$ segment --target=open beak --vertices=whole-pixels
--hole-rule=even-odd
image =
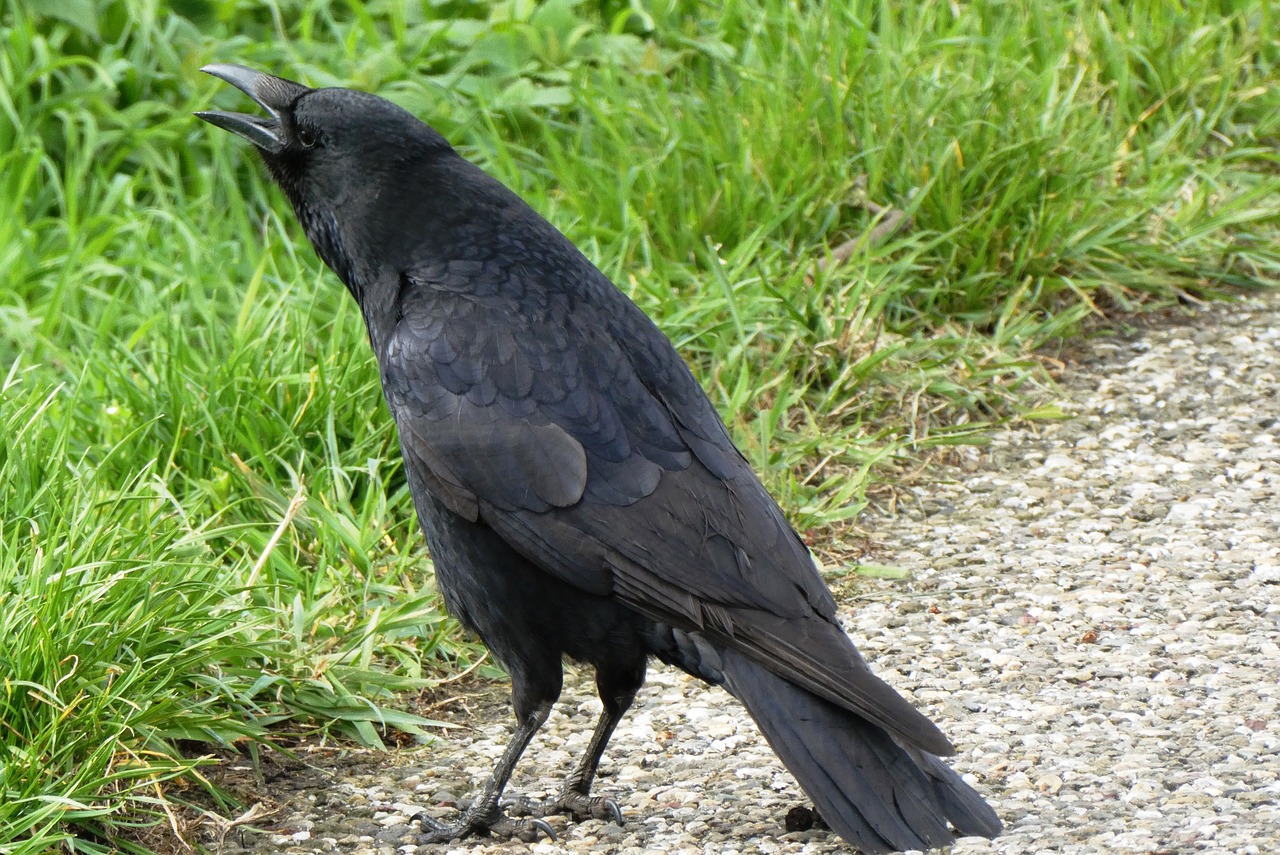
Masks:
[[[213,110],[195,112],[196,117],[242,137],[267,153],[279,151],[287,144],[282,116],[301,95],[312,90],[298,83],[233,64],[213,64],[205,66],[201,70],[230,84],[243,92],[269,113],[269,117],[256,116],[243,113]]]

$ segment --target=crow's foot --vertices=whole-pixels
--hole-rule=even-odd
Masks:
[[[591,797],[572,790],[566,790],[554,798],[546,800],[535,800],[520,796],[512,797],[503,801],[502,805],[517,815],[539,817],[558,815],[566,815],[577,821],[596,819],[613,822],[618,825],[624,825],[623,815],[617,803],[613,800],[601,797]]]
[[[541,835],[554,842],[558,839],[551,826],[540,818],[513,819],[496,808],[482,809],[473,806],[462,813],[454,823],[443,823],[423,812],[412,817],[419,822],[422,833],[418,836],[417,843],[423,845],[448,842],[474,836],[493,836],[520,840],[529,843],[536,842]]]

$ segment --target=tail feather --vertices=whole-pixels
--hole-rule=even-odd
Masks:
[[[912,758],[932,780],[936,802],[949,806],[947,816],[960,836],[977,836],[990,838],[999,834],[1003,827],[994,811],[978,793],[970,787],[941,759],[925,752],[907,749]]]
[[[866,852],[880,853],[908,849],[928,849],[950,845],[956,834],[946,825],[949,821],[958,834],[993,837],[1003,829],[993,809],[938,757],[918,749],[903,747],[882,729],[780,677],[735,650],[719,650],[725,687],[743,703],[772,747],[815,804],[821,816],[839,834]]]

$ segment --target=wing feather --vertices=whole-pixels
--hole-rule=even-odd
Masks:
[[[835,620],[835,605],[806,548],[731,441],[723,423],[682,360],[648,318],[591,267],[595,285],[575,291],[470,261],[464,270],[451,265],[411,274],[399,321],[382,358],[384,388],[406,454],[453,512],[484,521],[540,567],[585,591],[618,597],[635,610],[678,629],[704,632],[929,751],[947,753],[951,746],[932,724],[871,673]],[[504,283],[504,287],[464,290],[457,280],[468,277]]]

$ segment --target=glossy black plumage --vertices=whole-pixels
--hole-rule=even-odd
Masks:
[[[835,606],[806,549],[736,448],[692,373],[657,327],[559,232],[505,187],[462,158],[434,131],[388,101],[346,89],[315,90],[235,66],[213,66],[207,70],[242,89],[272,114],[269,119],[217,112],[201,116],[254,142],[324,261],[338,274],[361,306],[401,444],[406,472],[448,609],[481,637],[511,676],[518,730],[489,787],[458,825],[430,828],[423,841],[516,826],[502,816],[497,800],[512,766],[560,693],[563,656],[593,664],[605,709],[592,746],[555,807],[581,814],[605,815],[588,793],[600,751],[642,682],[651,655],[723,687],[738,696],[834,830],[868,852],[946,845],[953,831],[992,836],[1001,829],[993,811],[938,758],[953,751],[937,727],[872,674],[836,621]]]

